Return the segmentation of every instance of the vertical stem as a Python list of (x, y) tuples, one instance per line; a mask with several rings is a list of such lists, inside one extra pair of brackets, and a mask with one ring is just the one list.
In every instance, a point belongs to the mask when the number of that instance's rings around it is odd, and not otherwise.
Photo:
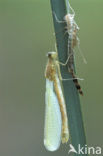
[[(84, 147), (86, 143), (86, 141), (85, 136), (83, 123), (81, 109), (80, 105), (80, 101), (78, 93), (73, 82), (74, 81), (63, 81), (62, 84), (63, 82), (64, 95), (66, 103), (68, 117), (69, 123), (69, 127), (71, 139), (72, 144), (77, 151), (78, 151), (78, 145), (80, 144), (81, 147)], [(65, 31), (66, 23), (58, 23), (53, 14), (54, 30), (55, 28), (56, 40), (57, 45), (59, 60), (60, 62), (64, 62), (67, 60), (68, 48), (68, 34), (65, 34)], [(65, 1), (63, 0), (50, 0), (51, 4), (51, 8), (53, 13), (54, 11), (56, 15), (60, 21), (63, 21), (63, 18), (66, 14), (66, 8)], [(71, 76), (68, 72), (68, 70), (66, 66), (65, 67), (61, 66), (61, 71), (62, 77), (68, 79), (66, 78), (71, 78)], [(79, 155), (80, 156), (86, 156), (86, 154), (85, 154), (79, 153), (81, 154), (75, 154), (75, 156)]]

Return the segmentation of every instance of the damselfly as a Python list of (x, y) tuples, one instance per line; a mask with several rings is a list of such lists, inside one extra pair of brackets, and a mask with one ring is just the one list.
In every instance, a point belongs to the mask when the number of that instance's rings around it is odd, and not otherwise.
[(58, 23), (62, 23), (66, 22), (66, 31), (68, 34), (68, 55), (69, 59), (66, 64), (68, 67), (68, 69), (74, 79), (73, 80), (74, 83), (77, 89), (82, 96), (83, 94), (83, 93), (80, 85), (77, 79), (76, 80), (76, 76), (74, 70), (74, 48), (77, 44), (78, 46), (78, 48), (83, 58), (84, 62), (86, 62), (86, 61), (82, 53), (81, 52), (79, 45), (80, 42), (78, 36), (77, 38), (77, 33), (79, 29), (79, 28), (74, 19), (75, 15), (75, 13), (73, 9), (71, 7), (70, 5), (70, 7), (72, 11), (72, 13), (68, 13), (68, 14), (64, 16), (64, 21), (57, 20), (59, 19), (57, 17), (54, 11), (53, 13), (54, 15), (56, 20)]
[(61, 141), (63, 143), (67, 143), (69, 138), (68, 120), (67, 115), (65, 102), (62, 90), (60, 81), (61, 77), (60, 71), (59, 64), (57, 60), (57, 53), (55, 52), (48, 52), (47, 57), (48, 55), (48, 61), (46, 67), (45, 75), (46, 79), (46, 85), (45, 102), (46, 106), (45, 113), (45, 118), (44, 135), (44, 144), (47, 150), (52, 151), (54, 151), (58, 149), (60, 145)]

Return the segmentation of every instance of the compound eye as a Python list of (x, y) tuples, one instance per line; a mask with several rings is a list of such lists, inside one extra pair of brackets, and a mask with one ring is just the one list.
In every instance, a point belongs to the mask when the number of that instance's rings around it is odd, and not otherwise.
[(51, 53), (48, 53), (48, 57), (50, 58), (51, 57)]

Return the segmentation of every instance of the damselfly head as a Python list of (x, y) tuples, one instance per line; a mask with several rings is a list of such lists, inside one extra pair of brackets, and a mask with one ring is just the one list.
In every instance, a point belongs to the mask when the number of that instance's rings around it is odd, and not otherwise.
[(55, 59), (57, 58), (57, 52), (48, 52), (47, 55), (48, 58)]
[(66, 22), (70, 21), (71, 23), (74, 19), (74, 14), (67, 13), (69, 14), (65, 15), (64, 19)]

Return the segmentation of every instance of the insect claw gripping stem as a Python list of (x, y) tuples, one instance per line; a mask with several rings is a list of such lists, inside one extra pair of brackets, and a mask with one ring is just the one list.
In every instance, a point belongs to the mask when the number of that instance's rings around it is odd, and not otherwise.
[(57, 16), (55, 12), (54, 11), (52, 12), (55, 18), (58, 23), (65, 23), (65, 21), (60, 21)]

